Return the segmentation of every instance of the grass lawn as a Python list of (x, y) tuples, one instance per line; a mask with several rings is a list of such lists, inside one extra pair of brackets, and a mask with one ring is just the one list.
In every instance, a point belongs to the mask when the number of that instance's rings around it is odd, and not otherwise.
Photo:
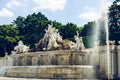
[(6, 57), (0, 57), (0, 60), (2, 60)]

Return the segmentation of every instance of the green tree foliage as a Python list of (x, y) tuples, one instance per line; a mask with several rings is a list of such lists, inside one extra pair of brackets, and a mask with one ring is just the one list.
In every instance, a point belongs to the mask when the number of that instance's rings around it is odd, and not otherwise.
[(82, 30), (80, 34), (80, 36), (84, 37), (83, 38), (83, 41), (84, 45), (86, 48), (90, 48), (93, 47), (93, 41), (94, 37), (93, 39), (94, 31), (96, 24), (95, 22), (88, 22), (88, 23), (84, 25)]
[(119, 5), (120, 1), (120, 0), (115, 0), (109, 9), (109, 30), (110, 36), (110, 40), (116, 40), (116, 44), (119, 44), (117, 43), (118, 41), (119, 39), (120, 41), (119, 35), (120, 37), (120, 3)]
[(94, 32), (93, 32), (95, 28), (96, 23), (94, 22), (87, 22), (89, 23), (85, 24), (81, 32), (81, 35), (82, 37), (87, 36), (93, 36)]
[(51, 21), (50, 21), (52, 25), (53, 23), (53, 26), (57, 28), (59, 31), (60, 33), (60, 31), (63, 26), (63, 24), (55, 21)]
[(62, 27), (61, 26), (60, 32), (61, 36), (65, 39), (66, 38), (73, 38), (74, 36), (75, 34), (76, 36), (77, 27), (78, 26), (72, 23), (67, 23), (67, 24)]
[(24, 17), (18, 16), (15, 21), (14, 19), (12, 23), (16, 26), (20, 28), (20, 27), (23, 28), (24, 28), (24, 24), (23, 23), (25, 19)]
[(22, 33), (25, 26), (24, 24), (25, 18), (20, 16), (19, 16), (16, 18), (17, 19), (12, 22), (14, 26), (16, 26), (17, 27), (19, 31), (19, 35), (20, 35), (24, 34)]
[(39, 12), (40, 13), (35, 14), (37, 13), (33, 13), (32, 15), (29, 15), (25, 18), (19, 16), (19, 17), (15, 19), (13, 23), (16, 25), (17, 25), (17, 26), (20, 31), (20, 36), (22, 36), (21, 39), (21, 41), (22, 39), (24, 43), (30, 45), (31, 48), (35, 48), (35, 43), (37, 43), (43, 36), (45, 32), (46, 31), (44, 31), (48, 24), (49, 23), (50, 23), (48, 19), (44, 15)]
[(83, 27), (79, 26), (81, 27), (77, 27), (77, 30), (79, 34), (80, 34), (83, 29)]
[[(100, 35), (98, 37), (99, 37), (100, 45), (105, 45), (106, 42), (106, 38), (105, 37), (106, 37), (106, 33), (105, 33), (105, 21), (103, 17), (98, 20), (97, 20), (97, 23), (94, 21), (93, 22), (88, 22), (87, 24), (85, 24), (82, 30), (80, 35), (85, 38), (83, 38), (86, 45), (87, 45), (91, 47), (93, 44), (90, 44), (90, 43), (93, 43), (94, 37), (96, 34), (94, 33), (95, 32), (96, 27), (98, 27), (99, 30), (98, 29), (99, 33), (98, 34)], [(88, 41), (90, 41), (88, 42)], [(99, 24), (98, 24), (99, 23)], [(89, 44), (88, 44), (89, 43)]]
[(9, 54), (11, 50), (12, 50), (15, 43), (19, 38), (18, 33), (19, 33), (18, 29), (10, 25), (0, 25), (0, 47), (1, 53), (0, 51), (1, 54), (0, 55), (3, 56), (5, 52), (9, 52)]

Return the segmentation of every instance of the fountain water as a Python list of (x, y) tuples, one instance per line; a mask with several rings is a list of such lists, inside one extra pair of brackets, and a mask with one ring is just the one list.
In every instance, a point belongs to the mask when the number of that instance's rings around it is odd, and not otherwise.
[[(103, 24), (104, 24), (104, 27), (105, 27), (105, 33), (106, 33), (106, 44), (108, 45), (106, 47), (107, 50), (106, 50), (106, 59), (107, 59), (107, 62), (106, 65), (107, 65), (107, 73), (106, 74), (108, 74), (108, 79), (110, 79), (110, 51), (109, 51), (109, 31), (108, 31), (109, 29), (108, 29), (108, 16), (107, 13), (108, 13), (108, 6), (107, 6), (107, 0), (101, 0), (100, 9), (99, 9), (102, 15), (101, 15), (102, 19), (104, 22)], [(98, 19), (97, 24), (95, 28), (94, 33), (95, 35), (94, 36), (96, 36), (94, 38), (95, 43), (98, 43), (99, 40), (100, 26), (101, 25)], [(95, 45), (97, 51), (97, 54), (98, 54), (99, 58), (100, 58), (100, 51), (99, 51), (99, 45)], [(93, 53), (95, 52), (95, 51)], [(99, 61), (99, 62), (101, 62)], [(98, 53), (99, 53), (99, 54)], [(100, 60), (100, 59), (99, 60)], [(100, 63), (99, 64), (100, 64)]]
[(101, 7), (101, 8), (105, 14), (104, 16), (105, 24), (106, 37), (107, 51), (106, 53), (107, 57), (107, 64), (108, 68), (107, 66), (108, 70), (107, 68), (108, 71), (107, 73), (108, 75), (108, 80), (110, 79), (110, 73), (111, 75), (110, 68), (110, 55), (109, 42), (109, 34), (108, 21), (108, 11), (107, 0), (101, 0), (101, 4), (102, 2)]

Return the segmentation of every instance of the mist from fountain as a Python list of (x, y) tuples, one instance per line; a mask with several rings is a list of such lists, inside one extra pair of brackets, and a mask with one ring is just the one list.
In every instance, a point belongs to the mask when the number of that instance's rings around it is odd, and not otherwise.
[[(108, 11), (108, 5), (107, 0), (101, 0), (100, 3), (99, 9), (99, 13), (98, 16), (99, 14), (97, 21), (96, 19), (96, 24), (94, 30), (93, 29), (94, 33), (93, 31), (94, 37), (94, 41), (93, 45), (94, 45), (92, 53), (92, 55), (91, 55), (93, 59), (92, 58), (93, 61), (91, 61), (91, 65), (95, 64), (98, 65), (99, 64), (100, 66), (100, 54), (99, 41), (101, 40), (99, 40), (101, 27), (99, 26), (101, 26), (101, 22), (98, 20), (101, 19), (105, 22), (102, 24), (104, 24), (106, 36), (106, 55), (107, 63), (106, 64), (107, 68), (107, 72), (106, 73), (109, 80), (110, 78), (110, 72), (111, 74), (110, 69), (110, 57), (109, 42), (109, 36), (108, 21), (108, 13), (107, 15)], [(97, 61), (94, 61), (95, 59)], [(99, 58), (96, 58), (97, 57)]]
[(110, 79), (110, 55), (109, 42), (109, 34), (108, 21), (108, 6), (106, 6), (107, 4), (107, 0), (102, 0), (102, 5), (101, 5), (103, 10), (105, 14), (104, 18), (105, 20), (105, 25), (106, 37), (107, 51), (106, 56), (107, 54), (107, 67), (108, 69), (107, 68), (108, 72), (107, 75), (108, 73), (108, 80)]
[(109, 31), (108, 27), (108, 23), (107, 22), (108, 22), (108, 18), (106, 17), (106, 26), (105, 24), (106, 32), (106, 38), (107, 48), (107, 52), (108, 64), (108, 79), (110, 78), (109, 74), (110, 76), (110, 56), (109, 43), (109, 34), (108, 29)]
[[(110, 57), (109, 44), (109, 35), (108, 22), (108, 13), (107, 15), (108, 11), (108, 5), (107, 0), (101, 0), (100, 3), (99, 10), (101, 11), (99, 11), (101, 15), (98, 16), (103, 18), (101, 19), (105, 21), (104, 23), (105, 25), (104, 24), (106, 36), (106, 52), (107, 66), (107, 71), (108, 79), (110, 79)], [(99, 35), (100, 31), (100, 25), (101, 25), (99, 21), (98, 19), (97, 22), (94, 32), (95, 36), (94, 34), (94, 40), (95, 44), (94, 42), (94, 48), (95, 46), (93, 54), (95, 54), (99, 56), (99, 55), (98, 52), (99, 53), (99, 37), (100, 33)], [(94, 52), (96, 51), (97, 53), (97, 54)]]

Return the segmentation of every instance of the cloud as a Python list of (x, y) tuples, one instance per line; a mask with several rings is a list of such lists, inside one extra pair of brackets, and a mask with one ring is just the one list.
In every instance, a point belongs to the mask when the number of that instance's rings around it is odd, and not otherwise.
[(89, 12), (79, 14), (78, 17), (85, 20), (91, 21), (99, 19), (101, 16), (100, 14), (93, 11), (89, 11)]
[(87, 11), (85, 12), (80, 14), (77, 16), (83, 20), (91, 21), (95, 20), (99, 20), (97, 19), (101, 18), (102, 14), (107, 12), (108, 9), (111, 5), (113, 3), (105, 0), (100, 0), (100, 6), (96, 7), (97, 8), (92, 8), (88, 6), (86, 6), (83, 8)]
[(117, 2), (117, 5), (120, 5), (120, 2)]
[(31, 10), (36, 11), (40, 9), (45, 9), (53, 11), (53, 12), (57, 10), (63, 10), (66, 3), (66, 0), (31, 0), (36, 4), (38, 5)]
[(88, 6), (83, 7), (86, 9), (84, 10), (92, 11), (96, 10), (95, 9)]
[(101, 12), (106, 12), (108, 9), (112, 4), (113, 3), (106, 0), (100, 0), (100, 6)]
[(21, 2), (14, 0), (11, 1), (6, 4), (7, 9), (8, 8), (11, 8), (21, 6), (23, 5)]
[(13, 17), (14, 13), (13, 12), (8, 10), (9, 9), (3, 8), (0, 12), (0, 17)]
[(108, 2), (106, 3), (107, 7), (110, 7), (112, 4), (112, 2)]

